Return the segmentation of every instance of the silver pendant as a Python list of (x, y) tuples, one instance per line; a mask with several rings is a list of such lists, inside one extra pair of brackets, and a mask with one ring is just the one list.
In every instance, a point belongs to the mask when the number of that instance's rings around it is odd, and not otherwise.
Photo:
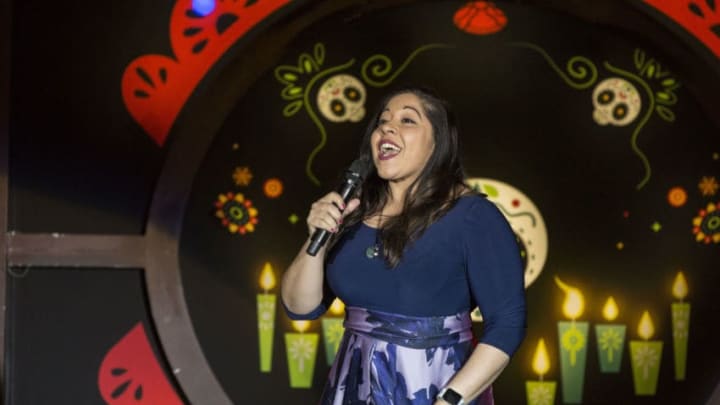
[(378, 256), (379, 254), (379, 247), (378, 245), (375, 245), (368, 247), (365, 252), (366, 256), (368, 259), (372, 259)]

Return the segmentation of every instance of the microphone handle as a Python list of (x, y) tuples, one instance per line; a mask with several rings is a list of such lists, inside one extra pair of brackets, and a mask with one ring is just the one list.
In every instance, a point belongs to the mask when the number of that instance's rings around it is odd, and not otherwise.
[(311, 256), (316, 256), (321, 247), (326, 243), (329, 238), (330, 232), (324, 229), (317, 229), (313, 234), (309, 246), (305, 252)]
[[(320, 249), (327, 241), (331, 235), (330, 231), (323, 229), (316, 229), (311, 238), (310, 244), (305, 252), (314, 257)], [(348, 203), (358, 183), (357, 177), (346, 177), (344, 183), (339, 188), (338, 192), (346, 205)]]

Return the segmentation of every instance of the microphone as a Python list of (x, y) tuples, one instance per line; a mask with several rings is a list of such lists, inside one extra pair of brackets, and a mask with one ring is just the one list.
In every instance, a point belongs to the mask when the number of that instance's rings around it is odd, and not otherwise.
[[(357, 188), (363, 181), (369, 172), (371, 167), (371, 162), (366, 157), (354, 160), (344, 174), (343, 180), (337, 190), (346, 205), (347, 204)], [(311, 237), (311, 241), (306, 251), (310, 256), (315, 256), (320, 249), (327, 241), (331, 235), (330, 231), (323, 229), (316, 229)]]

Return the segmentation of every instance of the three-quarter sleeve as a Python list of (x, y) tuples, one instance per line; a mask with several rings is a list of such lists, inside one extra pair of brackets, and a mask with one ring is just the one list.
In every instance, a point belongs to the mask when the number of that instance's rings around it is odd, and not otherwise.
[(323, 294), (323, 298), (318, 306), (310, 312), (305, 314), (300, 314), (290, 311), (282, 299), (281, 300), (284, 309), (290, 319), (295, 320), (313, 320), (318, 318), (324, 314), (328, 309), (336, 297), (328, 285), (326, 280), (324, 284)]
[(526, 309), (524, 283), (524, 269), (515, 235), (506, 219), (495, 205), (485, 198), (477, 198), (465, 217), (463, 232), (467, 275), (472, 295), (479, 307), (483, 317), (483, 334), (479, 341), (493, 346), (512, 356), (524, 338), (526, 329)]

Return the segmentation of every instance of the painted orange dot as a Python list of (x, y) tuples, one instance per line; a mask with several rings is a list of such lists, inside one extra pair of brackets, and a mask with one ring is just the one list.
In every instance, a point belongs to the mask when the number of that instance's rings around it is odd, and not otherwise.
[(688, 197), (687, 193), (684, 188), (680, 187), (674, 187), (669, 190), (667, 197), (669, 204), (674, 207), (680, 207), (684, 205), (687, 201), (687, 197)]
[(282, 181), (276, 178), (272, 178), (267, 180), (264, 184), (264, 191), (265, 195), (269, 198), (276, 198), (280, 196), (283, 192), (283, 185)]

